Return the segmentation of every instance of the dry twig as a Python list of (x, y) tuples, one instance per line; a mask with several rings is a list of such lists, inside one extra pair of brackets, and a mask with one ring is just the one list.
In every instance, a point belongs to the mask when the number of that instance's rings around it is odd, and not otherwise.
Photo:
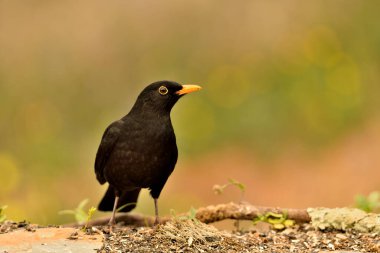
[[(286, 213), (288, 218), (300, 223), (310, 222), (310, 217), (306, 210), (307, 209), (289, 209), (254, 206), (247, 203), (238, 204), (230, 202), (232, 203), (213, 205), (197, 209), (195, 217), (200, 221), (204, 223), (211, 223), (227, 219), (252, 220), (257, 217), (269, 212), (282, 214)], [(153, 225), (154, 221), (154, 217), (150, 216), (145, 216), (133, 213), (123, 213), (116, 216), (117, 222), (122, 222), (126, 225), (147, 226)], [(101, 217), (93, 220), (88, 223), (89, 226), (105, 225), (109, 222), (109, 217)], [(164, 223), (170, 219), (170, 217), (161, 217), (160, 222)], [(74, 223), (76, 224), (68, 224), (65, 226), (80, 226), (84, 224)]]

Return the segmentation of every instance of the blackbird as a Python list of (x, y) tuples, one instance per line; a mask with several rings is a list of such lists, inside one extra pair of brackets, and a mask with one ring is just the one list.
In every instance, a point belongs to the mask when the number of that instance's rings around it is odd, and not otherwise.
[(100, 184), (109, 183), (108, 188), (98, 207), (99, 211), (113, 211), (109, 224), (114, 226), (116, 209), (122, 212), (127, 212), (135, 208), (139, 193), (142, 188), (148, 188), (154, 201), (155, 209), (155, 225), (159, 222), (157, 201), (166, 182), (176, 165), (178, 154), (175, 135), (171, 121), (170, 112), (175, 103), (184, 95), (201, 89), (199, 85), (184, 85), (171, 81), (158, 81), (149, 85), (141, 92), (129, 113), (125, 116), (109, 125), (104, 133), (96, 155), (95, 164), (96, 177)]

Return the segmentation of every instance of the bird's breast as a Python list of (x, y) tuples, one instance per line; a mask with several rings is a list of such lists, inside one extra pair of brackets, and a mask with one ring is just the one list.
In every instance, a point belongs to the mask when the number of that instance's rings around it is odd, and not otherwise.
[(114, 178), (113, 174), (117, 174), (117, 182), (120, 186), (125, 185), (132, 185), (145, 188), (150, 187), (155, 184), (157, 180), (166, 180), (173, 170), (177, 161), (178, 153), (175, 136), (172, 126), (167, 126), (144, 127), (134, 128), (122, 133), (112, 155), (111, 161), (107, 167), (107, 178)]

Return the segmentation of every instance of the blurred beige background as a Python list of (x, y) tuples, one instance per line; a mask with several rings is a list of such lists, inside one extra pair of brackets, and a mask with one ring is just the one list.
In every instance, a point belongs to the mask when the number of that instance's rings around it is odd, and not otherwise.
[[(160, 198), (161, 214), (167, 216), (172, 208), (178, 213), (203, 205), (239, 200), (239, 190), (229, 189), (221, 196), (216, 196), (211, 189), (214, 184), (224, 184), (230, 177), (247, 185), (245, 200), (257, 205), (293, 207), (326, 206), (330, 207), (353, 205), (354, 194), (367, 194), (380, 188), (380, 126), (379, 107), (380, 27), (377, 4), (372, 1), (339, 0), (335, 1), (169, 1), (42, 1), (20, 1), (2, 0), (0, 4), (0, 205), (8, 205), (7, 217), (16, 220), (25, 219), (43, 224), (70, 222), (73, 218), (56, 214), (59, 210), (75, 208), (82, 199), (90, 198), (90, 205), (96, 206), (106, 188), (97, 183), (93, 170), (95, 154), (103, 132), (110, 122), (126, 114), (141, 89), (153, 81), (166, 79), (202, 85), (204, 89), (181, 100), (171, 112), (180, 151), (179, 161)], [(145, 191), (140, 198), (136, 212), (152, 214), (153, 202)]]

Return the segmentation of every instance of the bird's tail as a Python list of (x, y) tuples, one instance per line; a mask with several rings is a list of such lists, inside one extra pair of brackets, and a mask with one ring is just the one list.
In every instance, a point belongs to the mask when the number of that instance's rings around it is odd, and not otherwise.
[[(139, 188), (129, 191), (122, 192), (122, 194), (120, 195), (118, 203), (117, 208), (124, 207), (121, 209), (117, 211), (119, 212), (128, 212), (135, 208), (139, 193), (141, 189)], [(103, 211), (112, 211), (113, 209), (114, 202), (115, 198), (115, 191), (113, 187), (109, 186), (103, 198), (99, 204), (98, 206), (98, 210)]]

